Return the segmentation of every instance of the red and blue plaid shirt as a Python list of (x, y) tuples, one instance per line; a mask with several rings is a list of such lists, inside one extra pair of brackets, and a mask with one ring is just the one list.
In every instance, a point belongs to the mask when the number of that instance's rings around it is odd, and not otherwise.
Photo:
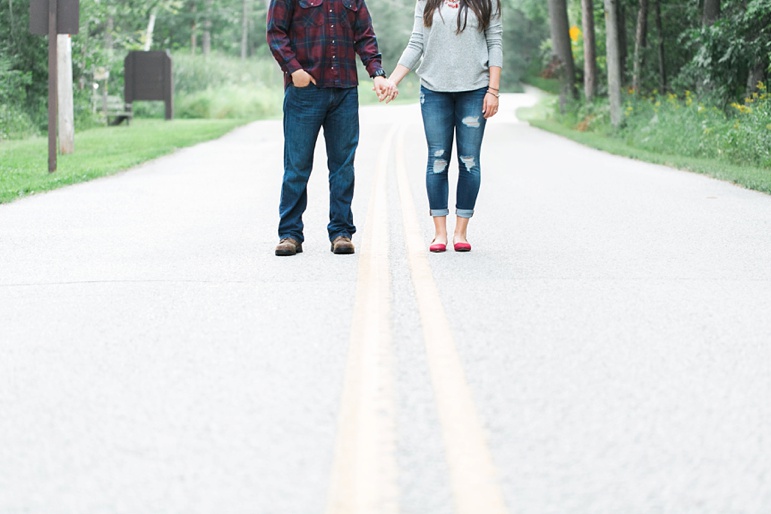
[(348, 88), (358, 86), (355, 56), (359, 55), (371, 77), (383, 67), (370, 15), (364, 0), (271, 0), (267, 18), (267, 41), (274, 56), (285, 74), (285, 85), (291, 83), (291, 73), (303, 68), (314, 78), (318, 87)]

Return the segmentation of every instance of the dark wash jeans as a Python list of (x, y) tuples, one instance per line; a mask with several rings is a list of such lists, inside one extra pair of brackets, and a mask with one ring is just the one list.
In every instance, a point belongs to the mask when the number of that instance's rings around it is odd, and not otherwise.
[(330, 241), (341, 235), (350, 237), (356, 232), (351, 207), (354, 190), (354, 159), (359, 137), (358, 88), (319, 88), (311, 84), (300, 89), (290, 84), (285, 91), (283, 108), (284, 114), (284, 173), (279, 210), (280, 218), (278, 233), (280, 238), (291, 237), (300, 242), (304, 242), (302, 217), (307, 205), (307, 185), (312, 169), (315, 145), (320, 131), (323, 126), (328, 160), (330, 201), (328, 230)]
[(457, 135), (457, 147), (459, 172), (456, 195), (456, 214), (460, 217), (469, 218), (473, 216), (481, 179), (480, 154), (486, 121), (482, 113), (484, 96), (488, 87), (476, 90), (460, 92), (435, 92), (421, 86), (420, 99), (424, 128), (428, 146), (428, 157), (426, 177), (426, 185), (431, 216), (445, 216), (449, 215), (448, 202), (449, 189), (448, 174), (449, 164), (452, 156), (453, 138)]

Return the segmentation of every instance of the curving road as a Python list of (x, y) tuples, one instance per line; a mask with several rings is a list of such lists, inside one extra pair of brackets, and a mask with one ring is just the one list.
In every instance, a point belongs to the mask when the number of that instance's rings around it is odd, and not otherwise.
[(358, 228), (355, 256), (331, 255), (326, 235), (327, 189), (322, 140), (310, 186), (304, 254), (289, 258), (273, 257), (282, 156), (281, 121), (260, 122), (121, 174), (0, 206), (0, 513), (458, 514), (767, 513), (771, 499), (771, 197), (698, 175), (607, 155), (518, 123), (515, 108), (533, 101), (532, 95), (503, 95), (501, 114), (489, 122), (483, 155), (483, 187), (469, 234), (473, 252), (428, 254), (431, 231), (424, 190), (425, 143), (417, 104), (363, 107), (354, 212)]

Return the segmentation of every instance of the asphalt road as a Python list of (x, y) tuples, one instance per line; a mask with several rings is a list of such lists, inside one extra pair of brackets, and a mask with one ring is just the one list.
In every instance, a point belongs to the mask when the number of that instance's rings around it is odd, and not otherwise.
[(121, 174), (0, 206), (0, 513), (434, 514), (767, 513), (771, 508), (771, 197), (698, 175), (606, 155), (518, 123), (513, 111), (533, 97), (504, 94), (501, 113), (488, 124), (482, 161), (483, 187), (469, 231), (471, 253), (428, 254), (432, 232), (424, 188), (425, 147), (418, 105), (371, 106), (361, 109), (362, 133), (357, 162), (355, 256), (333, 256), (327, 238), (327, 186), (322, 139), (310, 185), (304, 254), (289, 258), (274, 257), (282, 155), (281, 121), (264, 121)]

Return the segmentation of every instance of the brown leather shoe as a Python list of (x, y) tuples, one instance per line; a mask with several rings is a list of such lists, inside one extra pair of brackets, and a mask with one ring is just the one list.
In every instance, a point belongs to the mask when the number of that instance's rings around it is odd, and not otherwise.
[(331, 251), (336, 254), (353, 254), (355, 250), (354, 246), (349, 237), (343, 236), (339, 236), (335, 238), (331, 245)]
[(296, 240), (292, 238), (283, 238), (277, 246), (275, 250), (275, 256), (289, 256), (294, 255), (298, 253), (302, 253), (302, 244)]

